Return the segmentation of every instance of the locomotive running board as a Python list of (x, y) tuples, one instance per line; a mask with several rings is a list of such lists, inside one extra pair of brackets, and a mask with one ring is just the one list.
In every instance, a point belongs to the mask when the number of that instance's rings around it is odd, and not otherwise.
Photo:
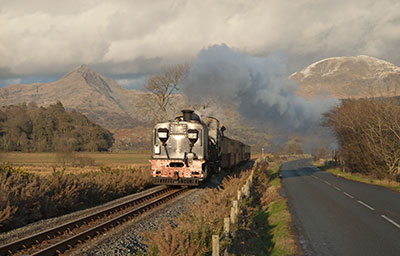
[(198, 186), (199, 184), (199, 180), (194, 178), (185, 178), (175, 179), (167, 177), (153, 177), (153, 182), (154, 184), (173, 185), (179, 185), (194, 186)]

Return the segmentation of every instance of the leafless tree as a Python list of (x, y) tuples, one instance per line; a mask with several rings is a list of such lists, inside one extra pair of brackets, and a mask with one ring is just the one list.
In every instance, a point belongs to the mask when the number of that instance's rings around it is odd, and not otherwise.
[(344, 158), (347, 167), (353, 171), (368, 173), (378, 177), (382, 177), (386, 176), (393, 177), (400, 174), (400, 107), (398, 103), (394, 101), (383, 99), (371, 99), (367, 100), (347, 100), (327, 114), (327, 124), (334, 128), (339, 144), (340, 155)]
[(144, 88), (148, 93), (142, 100), (141, 105), (147, 109), (151, 114), (155, 122), (156, 121), (164, 121), (168, 120), (168, 114), (169, 110), (174, 109), (171, 101), (174, 97), (178, 100), (180, 100), (180, 95), (174, 95), (174, 93), (178, 91), (181, 80), (185, 74), (189, 71), (189, 64), (179, 64), (172, 67), (165, 68), (160, 74), (150, 75)]

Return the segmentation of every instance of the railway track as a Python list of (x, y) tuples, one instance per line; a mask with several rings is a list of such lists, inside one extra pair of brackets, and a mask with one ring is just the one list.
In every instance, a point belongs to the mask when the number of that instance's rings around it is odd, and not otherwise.
[(22, 239), (0, 246), (0, 255), (59, 255), (80, 245), (106, 232), (111, 229), (116, 227), (127, 221), (131, 220), (156, 207), (172, 199), (185, 192), (188, 188), (175, 188), (164, 186), (160, 186), (140, 193), (129, 201), (113, 206), (84, 217), (71, 221)]

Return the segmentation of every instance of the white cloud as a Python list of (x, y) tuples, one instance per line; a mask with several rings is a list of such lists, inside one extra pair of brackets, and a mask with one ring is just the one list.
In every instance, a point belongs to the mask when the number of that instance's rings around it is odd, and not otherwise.
[[(400, 42), (400, 2), (388, 0), (328, 1), (303, 0), (295, 1), (272, 0), (266, 1), (259, 0), (189, 1), (178, 0), (160, 1), (65, 1), (61, 4), (57, 1), (11, 1), (2, 1), (0, 13), (0, 67), (18, 75), (50, 74), (54, 72), (63, 73), (82, 63), (112, 67), (124, 63), (135, 63), (132, 70), (124, 73), (146, 73), (163, 65), (190, 60), (203, 48), (211, 45), (224, 43), (234, 48), (253, 55), (261, 56), (278, 49), (287, 52), (289, 56), (295, 56), (294, 61), (304, 62), (309, 64), (319, 58), (334, 56), (365, 54), (384, 59), (400, 64), (400, 57), (393, 54)], [(141, 65), (136, 62), (147, 62), (155, 59), (159, 60), (151, 64), (156, 66)]]
[(136, 89), (141, 90), (146, 83), (147, 82), (147, 78), (146, 76), (142, 76), (142, 77), (131, 79), (120, 79), (116, 80), (117, 83), (122, 86), (129, 89)]

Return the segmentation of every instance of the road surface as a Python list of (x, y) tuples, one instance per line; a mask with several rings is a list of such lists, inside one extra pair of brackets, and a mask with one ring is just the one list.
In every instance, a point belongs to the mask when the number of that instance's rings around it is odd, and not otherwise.
[(288, 197), (288, 201), (304, 252), (303, 255), (342, 255), (360, 255), (365, 256), (370, 255), (385, 256), (389, 255), (400, 256), (400, 193), (381, 187), (347, 180), (333, 175), (313, 167), (308, 160), (297, 160), (284, 164), (281, 168), (281, 174), (284, 194)]

